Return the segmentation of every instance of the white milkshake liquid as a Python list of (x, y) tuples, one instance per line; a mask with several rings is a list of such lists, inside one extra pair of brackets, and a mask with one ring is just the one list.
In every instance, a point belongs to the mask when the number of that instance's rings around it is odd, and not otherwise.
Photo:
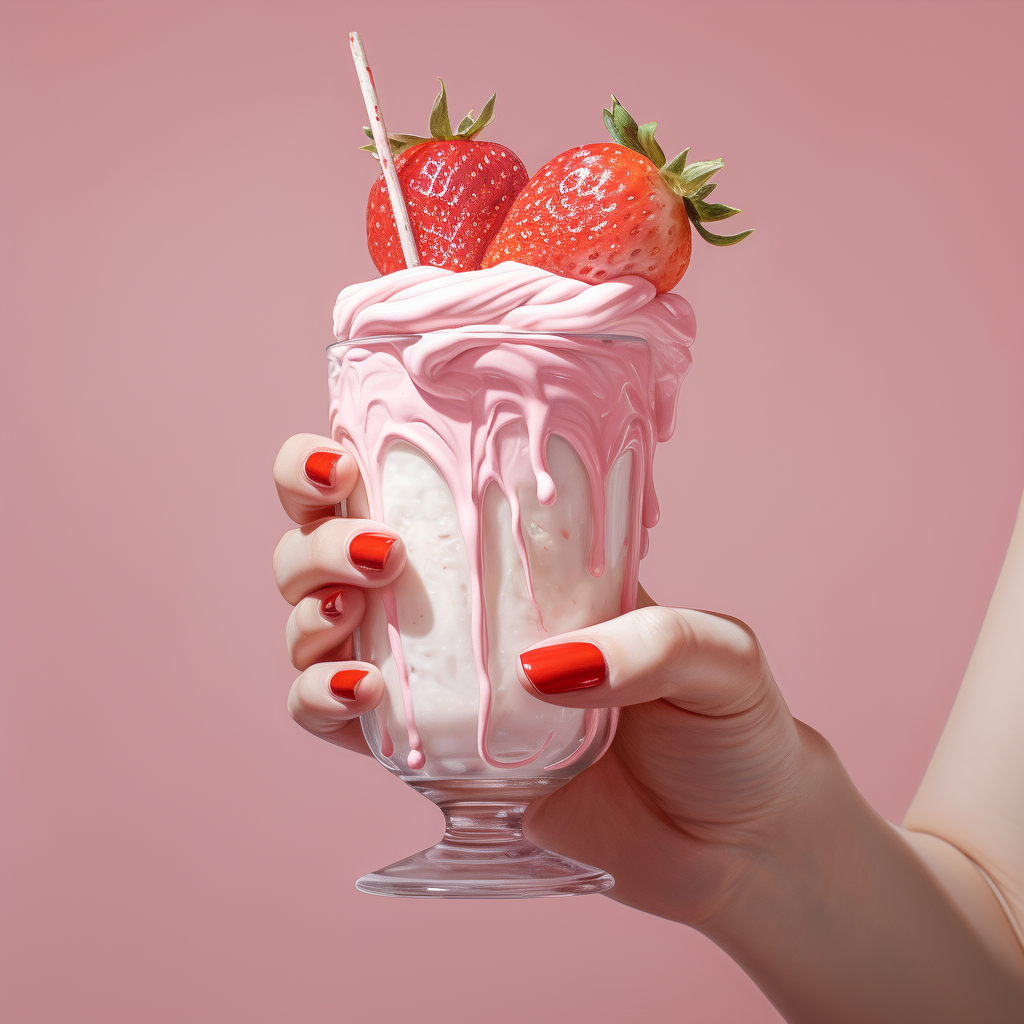
[[(393, 588), (415, 722), (427, 763), (416, 773), (417, 779), (475, 777), (533, 778), (575, 754), (588, 739), (585, 712), (559, 708), (533, 698), (516, 678), (518, 654), (549, 637), (611, 618), (620, 612), (627, 558), (632, 451), (624, 451), (616, 460), (606, 482), (604, 572), (594, 577), (589, 568), (593, 515), (589, 479), (580, 457), (568, 442), (556, 435), (548, 439), (548, 468), (558, 493), (553, 505), (541, 505), (528, 455), (524, 429), (516, 440), (523, 472), (515, 483), (521, 528), (534, 594), (532, 601), (513, 529), (511, 505), (496, 485), (486, 489), (483, 511), (483, 590), (487, 627), (490, 683), (489, 754), (500, 762), (523, 761), (544, 748), (541, 758), (519, 768), (496, 768), (480, 759), (477, 740), (481, 687), (474, 657), (471, 599), (472, 572), (451, 489), (429, 458), (406, 441), (388, 447), (382, 468), (384, 522), (404, 538), (408, 564)], [(391, 756), (380, 759), (405, 775), (409, 751), (403, 695), (382, 602), (369, 593), (366, 614), (360, 627), (360, 657), (381, 667), (387, 694), (375, 717), (367, 722), (371, 733), (383, 725), (394, 744)], [(363, 489), (349, 500), (350, 515), (369, 516)]]

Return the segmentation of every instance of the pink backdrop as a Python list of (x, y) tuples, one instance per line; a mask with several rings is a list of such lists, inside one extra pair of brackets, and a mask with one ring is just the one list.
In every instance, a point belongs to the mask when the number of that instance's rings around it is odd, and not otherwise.
[(682, 288), (699, 315), (694, 371), (684, 387), (678, 435), (657, 457), (663, 515), (643, 577), (656, 599), (734, 612), (756, 627), (793, 711), (829, 737), (871, 802), (893, 819), (903, 814), (948, 711), (988, 600), (1024, 480), (1024, 358), (1018, 308), (1022, 219), (1019, 49), (1024, 13), (1020, 3), (909, 4), (391, 3), (7, 3), (4, 8), (4, 325), (5, 695), (6, 1019), (14, 1022), (351, 1021), (674, 1021), (754, 1023), (779, 1019), (750, 981), (699, 934), (598, 898), (497, 903), (378, 900), (355, 892), (356, 876), (436, 840), (440, 814), (377, 765), (306, 736), (286, 718), (285, 608), (270, 578), (270, 551), (287, 524), (275, 501), (269, 466), (288, 433), (324, 429), (330, 308), (340, 286), (373, 273), (363, 240), (363, 208), (375, 165), (356, 150), (364, 117), (344, 39), (350, 26), (363, 31), (392, 130), (420, 131), (441, 73), (458, 116), (498, 90), (495, 138), (517, 149), (531, 171), (564, 147), (602, 137), (600, 110), (612, 89), (641, 119), (660, 118), (664, 147), (727, 157), (721, 192), (759, 232), (735, 250), (699, 244)]

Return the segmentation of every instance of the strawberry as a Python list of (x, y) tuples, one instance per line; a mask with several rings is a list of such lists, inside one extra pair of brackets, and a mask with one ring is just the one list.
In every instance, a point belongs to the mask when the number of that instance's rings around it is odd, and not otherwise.
[(508, 260), (540, 267), (567, 277), (594, 283), (628, 275), (640, 276), (653, 283), (659, 293), (672, 289), (686, 272), (691, 252), (691, 222), (702, 238), (717, 246), (731, 245), (751, 234), (750, 230), (726, 237), (710, 233), (702, 224), (724, 219), (740, 212), (737, 208), (704, 201), (716, 185), (708, 180), (725, 164), (721, 159), (686, 164), (688, 149), (669, 162), (655, 138), (656, 122), (638, 125), (613, 95), (612, 110), (602, 112), (613, 143), (588, 144), (564, 152), (543, 166), (521, 191), (482, 260), (485, 268)]
[[(524, 164), (510, 149), (494, 143), (474, 141), (474, 137), (493, 120), (494, 94), (474, 121), (471, 111), (460, 123), (457, 134), (452, 132), (443, 80), (430, 116), (430, 138), (406, 135), (389, 135), (392, 150), (421, 262), (457, 271), (477, 270), (485, 251), (528, 178)], [(370, 255), (380, 273), (387, 274), (406, 267), (383, 173), (371, 188), (367, 206), (367, 238)], [(377, 152), (372, 144), (360, 148)], [(363, 129), (372, 138), (371, 128)]]

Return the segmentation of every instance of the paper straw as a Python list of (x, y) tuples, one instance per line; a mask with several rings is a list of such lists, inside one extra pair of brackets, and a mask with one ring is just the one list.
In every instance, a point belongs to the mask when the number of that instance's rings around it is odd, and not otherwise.
[(386, 184), (406, 264), (409, 268), (421, 265), (407, 209), (392, 156), (390, 144), (375, 88), (372, 75), (360, 37), (357, 32), (349, 32), (350, 46), (378, 156)]

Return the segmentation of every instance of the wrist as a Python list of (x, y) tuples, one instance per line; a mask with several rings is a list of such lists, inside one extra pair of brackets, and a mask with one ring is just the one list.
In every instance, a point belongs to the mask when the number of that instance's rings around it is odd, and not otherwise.
[(850, 832), (870, 831), (886, 825), (859, 795), (832, 746), (814, 730), (797, 721), (799, 748), (788, 786), (745, 851), (744, 868), (717, 912), (697, 927), (720, 945), (728, 945), (748, 935), (762, 917), (775, 914), (796, 899), (818, 901), (827, 899), (826, 885), (843, 872), (843, 859), (851, 854)]
[(747, 867), (718, 913), (700, 925), (698, 929), (732, 957), (751, 977), (788, 1021), (821, 1023), (849, 1018), (835, 1015), (835, 995), (845, 987), (844, 939), (851, 923), (842, 905), (846, 896), (861, 890), (863, 861), (878, 858), (879, 844), (898, 842), (890, 827), (873, 811), (853, 785), (832, 746), (816, 732), (798, 722), (801, 739), (801, 761), (789, 799), (765, 831), (762, 841), (748, 851)]
[(882, 1024), (918, 1020), (945, 1022), (1018, 1020), (1021, 991), (1019, 978), (985, 946), (932, 872), (898, 832), (869, 806), (847, 775), (834, 751), (817, 733), (800, 726), (807, 761), (801, 770), (799, 792), (760, 846), (750, 852), (748, 867), (719, 911), (698, 927), (742, 966), (788, 1021), (821, 1024), (870, 1020)]

